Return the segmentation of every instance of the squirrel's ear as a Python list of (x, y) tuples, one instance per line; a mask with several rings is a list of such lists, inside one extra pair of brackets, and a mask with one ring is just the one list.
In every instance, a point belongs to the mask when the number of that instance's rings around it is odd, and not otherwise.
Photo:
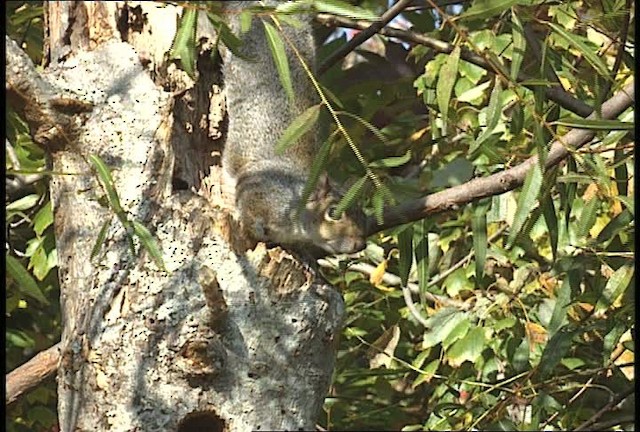
[(313, 193), (311, 194), (311, 198), (315, 200), (323, 199), (324, 198), (331, 193), (331, 187), (328, 176), (327, 177), (326, 173), (320, 176), (318, 180), (315, 188)]

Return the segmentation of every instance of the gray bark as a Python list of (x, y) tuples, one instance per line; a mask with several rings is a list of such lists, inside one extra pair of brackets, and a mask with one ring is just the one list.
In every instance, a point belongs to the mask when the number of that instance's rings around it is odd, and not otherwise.
[[(334, 347), (345, 310), (340, 294), (317, 277), (315, 271), (282, 249), (250, 244), (243, 238), (218, 191), (220, 140), (220, 120), (224, 116), (214, 70), (194, 82), (165, 62), (162, 55), (169, 47), (180, 7), (160, 8), (152, 2), (51, 2), (46, 9), (50, 63), (42, 75), (53, 93), (93, 105), (91, 110), (76, 118), (75, 132), (50, 151), (54, 171), (73, 174), (52, 176), (51, 187), (60, 270), (63, 321), (62, 358), (58, 374), (59, 416), (61, 431), (105, 430), (117, 431), (313, 429), (331, 379), (334, 361)], [(158, 241), (167, 272), (160, 270), (135, 236), (136, 255), (131, 254), (126, 230), (103, 199), (104, 191), (87, 159), (94, 153), (108, 163), (121, 204), (129, 218), (147, 227)], [(106, 220), (111, 221), (99, 253), (90, 259), (99, 231)], [(204, 43), (201, 67), (210, 56)], [(175, 184), (187, 185), (177, 191)]]

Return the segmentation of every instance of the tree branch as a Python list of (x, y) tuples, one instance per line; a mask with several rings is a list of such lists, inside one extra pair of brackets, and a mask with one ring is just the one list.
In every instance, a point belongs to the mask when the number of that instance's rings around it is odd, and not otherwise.
[(58, 363), (61, 356), (60, 351), (61, 342), (58, 343), (44, 351), (39, 353), (24, 364), (18, 367), (6, 375), (6, 397), (5, 402), (7, 406), (18, 399), (22, 395), (26, 392), (42, 383), (45, 379), (55, 373), (58, 367)]
[[(450, 53), (454, 50), (454, 45), (448, 43), (422, 34), (393, 27), (384, 27), (379, 30), (380, 34), (410, 42), (428, 47), (439, 53)], [(593, 108), (573, 96), (559, 87), (551, 87), (545, 89), (545, 93), (548, 98), (562, 107), (583, 117), (587, 116), (593, 112)], [(324, 13), (320, 13), (315, 18), (320, 24), (357, 29), (368, 29), (371, 25), (368, 21), (357, 21), (339, 16)], [(467, 49), (462, 49), (460, 57), (465, 60), (494, 73), (494, 67), (483, 57)], [(521, 81), (525, 81), (530, 78), (521, 73), (518, 78)], [(525, 86), (532, 89), (540, 86), (531, 85)]]
[(6, 36), (5, 40), (6, 52), (6, 93), (9, 106), (14, 109), (25, 119), (30, 128), (30, 133), (35, 142), (51, 151), (62, 148), (74, 140), (84, 121), (78, 122), (77, 114), (91, 112), (92, 106), (86, 102), (80, 101), (73, 97), (64, 96), (62, 90), (56, 88), (42, 77), (32, 62), (15, 41)]
[[(467, 203), (483, 198), (504, 193), (522, 185), (528, 172), (538, 161), (538, 156), (532, 156), (521, 164), (501, 172), (482, 178), (477, 178), (460, 185), (387, 209), (384, 214), (384, 225), (377, 225), (373, 218), (367, 221), (370, 235), (391, 227), (410, 222), (420, 220), (430, 215), (450, 210), (454, 210)], [(592, 140), (595, 135), (595, 130), (574, 129), (552, 143), (545, 165), (547, 169), (552, 167), (569, 155), (570, 151), (574, 151)], [(632, 82), (603, 104), (600, 118), (594, 113), (587, 119), (611, 119), (615, 118), (634, 103), (634, 83)]]
[(318, 68), (318, 74), (321, 74), (325, 72), (336, 63), (360, 45), (377, 33), (399, 14), (414, 0), (399, 0), (381, 16), (380, 20), (371, 24), (348, 42), (330, 55)]
[[(622, 392), (618, 394), (609, 402), (591, 417), (587, 420), (574, 429), (574, 431), (593, 430), (602, 430), (600, 429), (590, 428), (598, 419), (608, 412), (614, 408), (630, 395), (635, 392), (635, 387), (631, 385), (631, 387)], [(618, 420), (618, 422), (626, 422), (623, 420)]]

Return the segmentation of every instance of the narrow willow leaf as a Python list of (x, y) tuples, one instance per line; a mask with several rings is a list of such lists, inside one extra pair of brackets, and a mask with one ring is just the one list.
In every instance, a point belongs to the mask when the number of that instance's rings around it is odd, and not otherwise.
[(597, 130), (632, 130), (635, 126), (633, 122), (626, 122), (617, 120), (595, 119), (564, 118), (563, 118), (552, 122), (552, 125), (557, 125), (582, 129)]
[(558, 35), (570, 44), (581, 53), (584, 57), (594, 68), (601, 77), (609, 77), (609, 71), (604, 61), (597, 55), (595, 50), (583, 42), (580, 37), (567, 31), (555, 23), (547, 22), (547, 25)]
[(516, 212), (510, 231), (507, 245), (512, 246), (521, 229), (526, 221), (529, 214), (534, 207), (542, 185), (542, 173), (538, 164), (535, 164), (526, 176), (525, 181), (519, 196), (517, 206)]
[(179, 21), (178, 28), (169, 54), (170, 58), (179, 60), (183, 70), (192, 78), (195, 78), (195, 47), (196, 27), (198, 12), (197, 8), (184, 8), (183, 13)]
[(452, 92), (458, 75), (459, 60), (461, 50), (460, 46), (456, 46), (446, 60), (443, 66), (441, 67), (436, 86), (436, 92), (438, 105), (443, 121), (443, 131), (446, 131), (446, 125)]
[(571, 287), (567, 277), (565, 278), (556, 293), (555, 305), (552, 314), (547, 330), (549, 337), (553, 337), (557, 331), (564, 323), (566, 321), (568, 308), (571, 302)]
[(161, 251), (155, 239), (146, 227), (134, 219), (132, 222), (133, 228), (135, 234), (140, 240), (141, 244), (144, 248), (151, 256), (155, 263), (161, 270), (166, 271)]
[(230, 50), (232, 54), (240, 58), (247, 60), (251, 60), (241, 50), (243, 45), (243, 41), (236, 36), (231, 30), (225, 22), (221, 22), (217, 28), (220, 39), (226, 47)]
[(617, 215), (610, 221), (599, 234), (596, 240), (597, 243), (601, 244), (611, 240), (619, 233), (624, 230), (631, 229), (632, 231), (631, 225), (634, 220), (634, 216), (628, 208), (625, 208), (622, 212)]
[(409, 224), (397, 234), (397, 240), (399, 255), (399, 274), (403, 286), (407, 286), (410, 272), (413, 260), (413, 226)]
[(624, 265), (614, 272), (614, 273), (608, 280), (601, 296), (598, 300), (595, 307), (594, 313), (598, 314), (605, 311), (622, 295), (629, 285), (634, 274), (634, 267), (629, 265)]
[(48, 305), (49, 302), (42, 292), (34, 278), (31, 275), (16, 258), (5, 252), (6, 267), (7, 273), (16, 282), (17, 288), (20, 292), (38, 301), (43, 304)]
[(542, 213), (548, 230), (552, 254), (555, 260), (557, 256), (558, 241), (559, 235), (558, 228), (558, 219), (552, 197), (550, 195), (546, 195), (541, 199), (541, 203)]
[(595, 196), (584, 203), (584, 204), (577, 226), (576, 234), (578, 238), (582, 238), (587, 236), (589, 231), (595, 223), (597, 216), (597, 212), (600, 206), (600, 202)]
[(518, 135), (522, 132), (524, 125), (524, 111), (520, 104), (516, 104), (511, 111), (511, 117), (509, 127), (510, 132), (514, 135)]
[(240, 32), (243, 34), (248, 32), (251, 26), (251, 22), (253, 18), (253, 15), (250, 10), (246, 9), (241, 12), (239, 16), (240, 28)]
[(338, 217), (357, 200), (358, 196), (362, 194), (361, 193), (368, 177), (364, 176), (358, 180), (351, 186), (340, 200), (336, 206), (334, 212), (334, 216)]
[(544, 380), (553, 370), (567, 353), (572, 345), (572, 340), (577, 332), (576, 330), (570, 330), (565, 327), (563, 327), (551, 338), (545, 347), (538, 367), (540, 381)]
[(371, 198), (371, 203), (376, 221), (377, 225), (383, 225), (384, 221), (384, 216), (383, 218), (384, 210), (384, 204), (385, 200), (382, 194), (375, 191)]
[(335, 114), (349, 117), (359, 122), (360, 123), (383, 143), (385, 144), (389, 144), (389, 140), (386, 137), (380, 130), (380, 129), (370, 123), (361, 117), (355, 114), (345, 111), (340, 111)]
[[(560, 196), (561, 200), (561, 205), (565, 215), (565, 221), (564, 219), (565, 228), (568, 229), (572, 210), (574, 201), (577, 194), (577, 184), (572, 182), (567, 184), (561, 189), (563, 193), (562, 192)], [(577, 165), (575, 160), (573, 156), (569, 155), (567, 158), (567, 171), (569, 174), (577, 172)]]
[(459, 16), (461, 20), (471, 20), (486, 19), (503, 13), (514, 5), (524, 3), (520, 0), (476, 0), (469, 9)]
[(104, 244), (105, 239), (107, 231), (111, 223), (111, 218), (108, 218), (103, 224), (99, 232), (93, 247), (90, 255), (90, 259), (94, 259), (97, 255)]
[(492, 91), (486, 113), (486, 127), (482, 133), (473, 144), (468, 152), (473, 152), (480, 147), (480, 145), (492, 135), (500, 119), (502, 111), (502, 106), (500, 103), (500, 95), (502, 91), (500, 79), (496, 75), (494, 87)]
[(476, 285), (478, 285), (484, 274), (488, 243), (487, 242), (487, 212), (491, 205), (491, 199), (484, 199), (475, 204), (473, 213), (472, 222), (473, 244), (475, 259), (475, 276)]
[(311, 3), (307, 0), (297, 0), (299, 1), (285, 2), (281, 2), (276, 6), (275, 11), (279, 14), (279, 18), (284, 14), (307, 13), (312, 12)]
[(400, 166), (406, 164), (411, 158), (411, 150), (408, 150), (404, 155), (396, 157), (390, 157), (370, 162), (369, 165), (370, 168), (392, 168)]
[(126, 226), (126, 215), (120, 203), (118, 195), (115, 189), (114, 182), (109, 169), (102, 159), (97, 155), (91, 153), (88, 158), (95, 168), (101, 183), (105, 190), (110, 206), (124, 225)]
[(313, 4), (315, 9), (319, 12), (321, 12), (339, 15), (358, 20), (376, 21), (380, 18), (366, 9), (351, 5), (347, 2), (339, 0), (314, 0)]
[(293, 120), (283, 133), (275, 148), (276, 154), (281, 154), (288, 148), (297, 143), (301, 137), (315, 126), (320, 114), (321, 104), (317, 104), (310, 107), (303, 112)]
[(429, 245), (428, 236), (429, 230), (433, 223), (425, 218), (416, 225), (414, 237), (414, 241), (415, 245), (414, 250), (417, 274), (421, 296), (423, 299), (428, 287), (429, 277)]
[(289, 66), (284, 43), (277, 30), (273, 25), (265, 21), (263, 22), (266, 36), (279, 76), (282, 85), (287, 95), (290, 104), (293, 104), (294, 98), (294, 93)]
[(526, 40), (523, 27), (517, 15), (515, 8), (512, 8), (511, 15), (513, 49), (511, 65), (510, 76), (514, 82), (517, 80), (526, 50)]
[(625, 162), (626, 156), (624, 151), (621, 146), (616, 146), (616, 149), (614, 153), (614, 161), (621, 161), (616, 164), (614, 171), (615, 173), (615, 179), (617, 188), (620, 196), (627, 196), (629, 177), (627, 167)]

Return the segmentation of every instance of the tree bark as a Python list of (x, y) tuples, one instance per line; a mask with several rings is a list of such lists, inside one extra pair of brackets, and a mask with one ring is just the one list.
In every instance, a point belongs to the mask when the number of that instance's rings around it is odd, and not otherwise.
[[(340, 294), (318, 277), (313, 269), (282, 249), (247, 243), (226, 208), (219, 167), (224, 113), (217, 71), (211, 53), (214, 36), (204, 21), (199, 25), (198, 78), (194, 81), (165, 60), (182, 8), (149, 2), (48, 2), (46, 9), (48, 65), (42, 75), (54, 93), (92, 108), (75, 118), (73, 134), (69, 125), (53, 134), (63, 142), (49, 146), (54, 171), (70, 174), (53, 176), (51, 187), (60, 271), (63, 329), (58, 380), (60, 430), (64, 431), (103, 430), (117, 431), (313, 429), (333, 372), (334, 346), (345, 310)], [(161, 270), (135, 235), (135, 254), (130, 253), (130, 234), (104, 200), (105, 190), (88, 159), (96, 154), (110, 167), (114, 185), (127, 218), (145, 225), (157, 240), (166, 270)], [(103, 241), (97, 237), (105, 221), (109, 221)], [(100, 251), (90, 258), (98, 240)]]

